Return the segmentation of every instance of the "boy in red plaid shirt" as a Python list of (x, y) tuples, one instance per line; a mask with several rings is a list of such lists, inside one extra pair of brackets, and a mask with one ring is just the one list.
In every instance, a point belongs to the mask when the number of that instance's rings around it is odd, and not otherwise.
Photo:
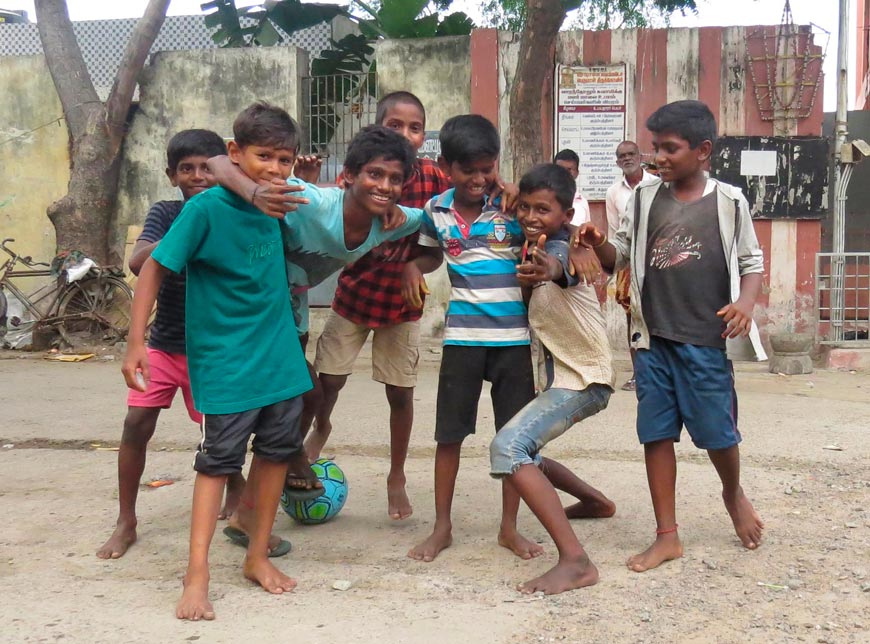
[[(315, 364), (323, 390), (323, 403), (317, 413), (315, 426), (305, 444), (309, 459), (317, 459), (331, 432), (330, 415), (353, 367), (354, 362), (371, 331), (374, 335), (372, 351), (373, 379), (384, 384), (390, 408), (391, 464), (387, 482), (389, 516), (394, 519), (405, 519), (413, 513), (405, 488), (406, 479), (404, 469), (413, 421), (413, 398), (419, 355), (419, 322), (423, 309), (409, 309), (401, 295), (401, 277), (405, 264), (419, 255), (418, 232), (399, 240), (382, 244), (342, 271), (329, 317), (317, 344)], [(425, 110), (420, 100), (410, 92), (398, 91), (384, 96), (377, 105), (376, 122), (402, 134), (416, 151), (423, 145), (425, 133)], [(399, 204), (420, 209), (432, 198), (450, 188), (449, 181), (432, 159), (419, 158), (413, 176), (405, 185)]]

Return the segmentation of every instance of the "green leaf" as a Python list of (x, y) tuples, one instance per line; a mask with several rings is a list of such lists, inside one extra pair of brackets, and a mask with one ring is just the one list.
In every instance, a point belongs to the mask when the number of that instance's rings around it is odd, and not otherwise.
[(337, 16), (345, 16), (349, 15), (343, 7), (335, 5), (316, 3), (302, 3), (297, 0), (282, 0), (269, 7), (266, 12), (269, 20), (289, 34), (325, 22), (329, 22)]
[(212, 28), (219, 27), (222, 23), (222, 17), (219, 11), (214, 13), (206, 14), (204, 18), (204, 22), (207, 28), (211, 29)]
[(412, 30), (408, 31), (406, 35), (400, 36), (396, 37), (426, 38), (435, 36), (438, 28), (438, 22), (439, 18), (437, 14), (432, 14), (415, 20), (411, 28)]
[(262, 22), (254, 38), (259, 45), (264, 46), (273, 46), (283, 41), (282, 37), (269, 20), (267, 20)]
[(466, 35), (470, 34), (475, 25), (473, 21), (463, 12), (454, 12), (443, 19), (439, 24), (435, 35), (440, 36), (445, 36)]

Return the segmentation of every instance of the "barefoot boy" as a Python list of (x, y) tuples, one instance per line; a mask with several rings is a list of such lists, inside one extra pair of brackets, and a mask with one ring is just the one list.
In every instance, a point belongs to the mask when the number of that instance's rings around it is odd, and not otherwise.
[[(593, 287), (579, 281), (569, 270), (569, 224), (573, 215), (574, 181), (568, 171), (557, 165), (544, 164), (535, 167), (520, 180), (517, 216), (531, 250), (530, 261), (518, 265), (518, 278), (523, 287), (530, 287), (529, 322), (544, 358), (542, 373), (543, 391), (529, 403), (498, 432), (490, 447), (492, 476), (505, 480), (516, 489), (553, 538), (559, 553), (558, 563), (544, 575), (520, 585), (521, 592), (554, 594), (596, 583), (598, 574), (575, 535), (552, 483), (541, 469), (564, 468), (540, 456), (541, 449), (576, 423), (604, 409), (610, 398), (614, 376), (611, 364), (612, 359), (603, 316)], [(576, 478), (576, 491), (590, 516), (611, 516), (616, 508), (601, 493)], [(585, 275), (591, 285), (595, 274)]]
[[(128, 394), (128, 408), (118, 456), (119, 513), (114, 532), (96, 554), (103, 559), (119, 559), (137, 539), (136, 503), (141, 476), (145, 466), (147, 445), (154, 432), (161, 409), (169, 408), (176, 393), (180, 388), (190, 418), (199, 425), (202, 415), (194, 408), (188, 373), (185, 344), (185, 275), (181, 273), (167, 276), (158, 294), (156, 316), (151, 327), (147, 351), (151, 368), (151, 377), (146, 392), (130, 390)], [(174, 222), (187, 200), (214, 185), (214, 178), (207, 167), (208, 157), (226, 153), (226, 145), (219, 135), (209, 130), (194, 129), (178, 132), (168, 142), (166, 175), (172, 185), (180, 190), (183, 200), (159, 201), (151, 206), (129, 262), (131, 271), (138, 276), (144, 263)], [(239, 473), (229, 478), (225, 513), (232, 513), (245, 481)]]
[[(436, 520), (432, 535), (409, 551), (408, 557), (429, 562), (452, 543), (451, 507), (463, 440), (475, 431), (479, 396), (484, 379), (491, 383), (496, 428), (500, 428), (534, 397), (527, 316), (515, 270), (524, 239), (515, 217), (503, 213), (486, 198), (489, 187), (494, 182), (500, 146), (498, 131), (486, 118), (475, 114), (449, 118), (440, 131), (442, 154), (439, 165), (455, 186), (427, 204), (419, 241), (423, 254), (406, 265), (403, 274), (403, 296), (410, 306), (422, 307), (421, 293), (428, 292), (423, 275), (436, 269), (445, 258), (452, 287), (445, 333), (437, 399), (435, 479)], [(499, 543), (525, 559), (541, 554), (542, 548), (519, 534), (515, 525), (520, 496), (507, 483), (503, 487), (503, 513)]]
[[(281, 247), (280, 225), (225, 189), (216, 187), (192, 198), (142, 269), (134, 298), (130, 336), (123, 371), (128, 386), (143, 391), (151, 375), (143, 336), (151, 308), (165, 274), (187, 269), (187, 344), (192, 388), (196, 407), (203, 412), (202, 439), (194, 466), (197, 472), (193, 497), (189, 562), (175, 616), (182, 619), (214, 619), (214, 611), (208, 599), (209, 574), (208, 557), (226, 475), (241, 472), (249, 438), (254, 434), (252, 463), (247, 484), (254, 516), (243, 571), (245, 576), (273, 594), (292, 590), (297, 583), (273, 566), (268, 557), (269, 538), (290, 457), (302, 451), (299, 421), (302, 405), (300, 396), (311, 387), (288, 299), (280, 295), (289, 289)], [(295, 123), (284, 110), (258, 102), (243, 111), (233, 123), (234, 139), (228, 146), (230, 158), (248, 176), (260, 182), (287, 179), (294, 164), (299, 135)]]
[(647, 473), (657, 525), (655, 542), (645, 551), (628, 559), (629, 568), (640, 573), (683, 555), (675, 512), (676, 463), (674, 447), (684, 424), (695, 446), (706, 450), (721, 479), (723, 500), (742, 544), (750, 550), (760, 546), (763, 524), (740, 485), (737, 406), (731, 357), (765, 358), (752, 318), (752, 310), (762, 284), (763, 257), (756, 238), (746, 199), (737, 188), (708, 178), (704, 170), (712, 151), (717, 130), (713, 115), (704, 103), (686, 100), (662, 106), (645, 123), (652, 134), (660, 177), (641, 183), (627, 205), (619, 230), (612, 240), (588, 223), (577, 232), (581, 243), (594, 249), (604, 268), (609, 271), (631, 264), (631, 336), (636, 355), (638, 437), (644, 446)]
[[(291, 290), (292, 305), (299, 334), (307, 337), (309, 322), (308, 291), (341, 268), (361, 258), (378, 245), (408, 236), (419, 228), (423, 211), (419, 209), (398, 209), (396, 205), (403, 186), (413, 171), (414, 153), (407, 141), (399, 134), (381, 126), (367, 126), (355, 135), (346, 152), (343, 188), (321, 188), (294, 177), (281, 186), (269, 185), (262, 188), (271, 191), (276, 188), (293, 190), (292, 210), (282, 217), (283, 246)], [(235, 167), (214, 158), (211, 163), (220, 184), (253, 202), (261, 187)], [(321, 485), (302, 454), (289, 465), (288, 485), (298, 489)]]
[[(405, 488), (406, 478), (404, 469), (413, 421), (413, 401), (419, 355), (419, 323), (423, 309), (407, 306), (401, 296), (401, 275), (406, 263), (419, 255), (418, 235), (414, 233), (400, 239), (382, 244), (349, 265), (340, 274), (331, 312), (318, 342), (315, 364), (323, 390), (324, 400), (317, 414), (316, 423), (306, 442), (306, 451), (311, 461), (319, 457), (332, 429), (331, 414), (362, 347), (370, 333), (373, 333), (372, 356), (372, 378), (383, 384), (390, 409), (390, 469), (387, 479), (388, 514), (393, 519), (406, 519), (414, 512)], [(397, 132), (408, 140), (415, 155), (424, 142), (426, 118), (424, 107), (419, 99), (409, 92), (400, 91), (387, 94), (378, 102), (376, 116), (377, 123)], [(432, 198), (450, 188), (448, 179), (431, 159), (419, 158), (414, 160), (413, 173), (403, 187), (399, 204), (420, 209)]]

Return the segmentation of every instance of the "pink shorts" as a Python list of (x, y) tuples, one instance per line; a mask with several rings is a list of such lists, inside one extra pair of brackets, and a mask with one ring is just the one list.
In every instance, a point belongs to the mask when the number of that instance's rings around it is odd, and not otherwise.
[(166, 352), (157, 349), (147, 348), (150, 371), (150, 380), (145, 393), (130, 388), (128, 395), (127, 404), (131, 407), (156, 408), (169, 408), (176, 393), (180, 387), (190, 418), (197, 424), (201, 423), (202, 415), (195, 409), (188, 372), (186, 355)]

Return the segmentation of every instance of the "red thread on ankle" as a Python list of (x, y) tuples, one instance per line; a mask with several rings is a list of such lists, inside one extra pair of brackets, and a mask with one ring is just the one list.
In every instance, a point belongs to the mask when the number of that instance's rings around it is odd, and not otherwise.
[(249, 509), (253, 509), (255, 508), (254, 504), (248, 501), (244, 498), (242, 498), (244, 497), (240, 498), (240, 503)]
[(662, 535), (677, 532), (678, 528), (678, 524), (675, 524), (672, 528), (662, 529), (657, 529), (656, 531), (656, 535)]

